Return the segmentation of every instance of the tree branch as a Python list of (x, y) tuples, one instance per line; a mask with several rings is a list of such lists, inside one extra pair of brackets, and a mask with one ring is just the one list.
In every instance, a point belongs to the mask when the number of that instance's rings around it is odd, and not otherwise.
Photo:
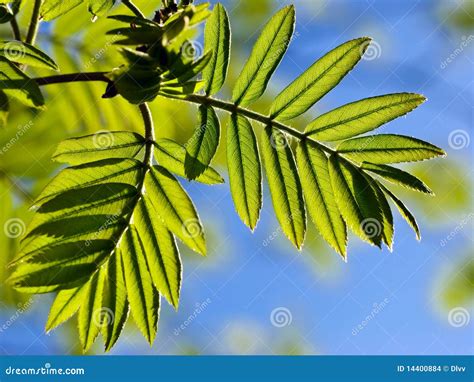
[[(232, 103), (209, 97), (202, 95), (194, 94), (186, 97), (184, 100), (198, 104), (212, 106), (230, 113), (237, 113), (245, 116), (253, 120), (261, 123), (265, 125), (273, 127), (283, 131), (292, 136), (300, 140), (305, 140), (310, 141), (321, 149), (330, 154), (335, 153), (335, 150), (309, 137), (305, 134), (289, 126), (279, 122), (267, 116), (242, 107)], [(174, 98), (171, 95), (170, 98)]]
[(14, 39), (18, 41), (21, 41), (21, 34), (18, 23), (15, 16), (10, 20), (10, 24), (12, 29)]
[(111, 83), (112, 81), (106, 77), (107, 72), (91, 72), (87, 73), (75, 73), (36, 78), (34, 79), (39, 86), (49, 85), (54, 84), (62, 83), (79, 82), (92, 82), (97, 81), (102, 82)]
[(40, 11), (42, 3), (42, 0), (35, 0), (35, 2), (33, 8), (32, 16), (30, 24), (28, 30), (25, 42), (29, 44), (34, 45), (36, 38), (38, 30), (39, 25)]

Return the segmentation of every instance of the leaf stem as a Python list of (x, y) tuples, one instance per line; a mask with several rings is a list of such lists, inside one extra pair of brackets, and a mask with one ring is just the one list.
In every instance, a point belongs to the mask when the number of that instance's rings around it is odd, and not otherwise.
[(271, 126), (283, 131), (292, 136), (300, 140), (306, 140), (310, 141), (329, 154), (335, 153), (335, 150), (309, 137), (305, 134), (289, 126), (275, 120), (270, 117), (239, 106), (235, 104), (203, 95), (194, 94), (186, 97), (184, 100), (194, 103), (199, 104), (212, 106), (230, 113), (237, 113), (245, 116), (253, 120), (261, 123), (267, 126)]
[(36, 38), (38, 30), (39, 24), (40, 15), (40, 11), (42, 3), (42, 0), (35, 0), (30, 24), (28, 30), (25, 42), (29, 44), (34, 45)]
[(21, 41), (21, 32), (16, 18), (15, 16), (10, 20), (10, 24), (12, 29), (14, 39), (18, 41)]
[(153, 143), (155, 139), (154, 126), (151, 112), (149, 106), (145, 103), (138, 105), (143, 119), (145, 129), (146, 147), (144, 162), (147, 166), (151, 166), (153, 161)]
[(145, 18), (145, 16), (135, 4), (130, 0), (122, 0), (122, 3), (127, 7), (137, 16), (141, 18)]
[(36, 83), (40, 86), (62, 83), (79, 82), (88, 82), (97, 81), (111, 83), (112, 81), (106, 77), (106, 72), (91, 72), (87, 73), (75, 73), (36, 78), (35, 79)]

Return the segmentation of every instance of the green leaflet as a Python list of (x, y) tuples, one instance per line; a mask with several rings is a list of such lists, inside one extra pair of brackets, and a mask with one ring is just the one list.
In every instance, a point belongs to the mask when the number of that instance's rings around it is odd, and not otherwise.
[(51, 307), (46, 326), (46, 331), (49, 332), (69, 319), (76, 313), (80, 306), (85, 293), (86, 287), (82, 286), (77, 288), (67, 289), (59, 291)]
[(55, 70), (59, 70), (57, 64), (46, 54), (37, 48), (29, 44), (17, 41), (0, 41), (0, 56), (4, 57), (14, 62), (31, 66)]
[(106, 273), (104, 269), (102, 268), (95, 274), (87, 285), (85, 289), (83, 302), (79, 310), (78, 317), (78, 321), (79, 337), (83, 346), (84, 352), (88, 351), (94, 342), (100, 332), (103, 316), (101, 310), (104, 285)]
[(180, 257), (174, 237), (168, 230), (159, 217), (159, 212), (151, 204), (148, 198), (144, 198), (140, 201), (134, 216), (134, 224), (142, 240), (145, 255), (153, 282), (158, 291), (177, 309), (179, 302), (179, 297), (182, 275), (182, 266)]
[(52, 159), (58, 162), (74, 165), (80, 165), (89, 162), (112, 158), (132, 158), (136, 156), (145, 145), (145, 140), (141, 135), (130, 132), (125, 132), (99, 131), (98, 133), (78, 138), (74, 138), (66, 140), (60, 143), (54, 154)]
[(168, 229), (183, 241), (189, 247), (201, 255), (205, 255), (206, 251), (206, 247), (202, 225), (192, 202), (187, 194), (174, 176), (161, 166), (154, 166), (145, 181), (146, 196), (159, 213)]
[(244, 223), (253, 231), (256, 226), (259, 218), (262, 205), (262, 177), (260, 159), (256, 138), (252, 127), (248, 119), (243, 116), (233, 114), (227, 130), (227, 161), (231, 192), (237, 212)]
[(109, 260), (107, 266), (107, 276), (105, 281), (103, 298), (101, 311), (103, 316), (101, 331), (104, 337), (105, 349), (107, 352), (114, 346), (120, 335), (128, 317), (129, 309), (129, 305), (127, 297), (122, 260), (120, 256), (120, 251), (118, 248), (114, 253)]
[(277, 13), (272, 18), (265, 26), (255, 45), (249, 58), (236, 82), (233, 93), (233, 102), (239, 105), (246, 106), (259, 98), (264, 92), (271, 77), (284, 55), (288, 47), (294, 30), (295, 18), (295, 13), (294, 6), (290, 5), (283, 8)]
[(50, 21), (70, 11), (77, 6), (81, 4), (84, 0), (45, 0), (42, 2), (40, 14), (42, 19), (46, 21)]
[(57, 0), (43, 0), (40, 13), (41, 20), (47, 21), (51, 21), (69, 12), (81, 4), (87, 2), (84, 0), (67, 0), (63, 1)]
[(366, 161), (377, 164), (381, 164), (420, 161), (446, 155), (443, 150), (427, 142), (414, 138), (406, 136), (390, 134), (381, 134), (378, 135), (356, 138), (342, 142), (337, 149), (338, 152), (356, 161), (361, 162)]
[(195, 131), (193, 135), (186, 144), (186, 148), (187, 154), (185, 160), (185, 170), (187, 178), (191, 179), (195, 179), (202, 174), (208, 167), (216, 153), (219, 144), (220, 136), (220, 122), (213, 108), (203, 105), (199, 109), (199, 126)]
[(421, 240), (421, 233), (418, 225), (416, 219), (410, 211), (400, 199), (396, 197), (393, 193), (384, 186), (379, 183), (380, 188), (389, 196), (398, 209), (401, 215), (413, 229), (415, 231), (418, 241)]
[(130, 304), (131, 313), (138, 327), (150, 344), (152, 344), (156, 335), (160, 304), (160, 298), (153, 284), (145, 254), (145, 249), (134, 225), (125, 233), (123, 240), (123, 250), (120, 251), (123, 263), (123, 267), (125, 276), (125, 283)]
[[(186, 148), (183, 146), (171, 140), (162, 138), (164, 139), (158, 139), (155, 143), (155, 158), (159, 164), (173, 173), (179, 176), (186, 178), (185, 169)], [(207, 167), (205, 171), (194, 180), (202, 183), (211, 185), (224, 183), (224, 180), (218, 172), (211, 167)]]
[(302, 141), (298, 146), (296, 152), (296, 158), (307, 207), (312, 220), (324, 239), (345, 259), (347, 256), (347, 229), (344, 221), (339, 211), (331, 184), (327, 156), (321, 149), (309, 141)]
[(294, 118), (304, 113), (340, 82), (353, 68), (360, 60), (372, 39), (365, 37), (349, 41), (337, 47), (318, 60), (305, 72), (279, 94), (272, 104), (270, 110), (270, 118), (283, 121)]
[(219, 92), (223, 85), (227, 76), (230, 55), (231, 41), (231, 35), (230, 26), (227, 13), (223, 5), (219, 3), (214, 8), (212, 14), (206, 23), (204, 37), (205, 50), (212, 50), (212, 56), (209, 65), (203, 70), (203, 78), (206, 83), (205, 91), (208, 96), (213, 95)]
[(69, 167), (58, 174), (45, 188), (35, 202), (37, 204), (50, 199), (62, 193), (89, 186), (112, 182), (128, 184), (134, 186), (138, 184), (142, 174), (143, 166), (140, 161), (131, 159), (106, 159), (98, 161), (76, 166)]
[(425, 102), (426, 98), (418, 94), (408, 93), (398, 93), (368, 98), (347, 104), (320, 116), (307, 126), (306, 130), (306, 134), (318, 140), (325, 141), (336, 141), (354, 137), (375, 129), (390, 121), (406, 114)]
[(44, 104), (44, 98), (38, 86), (35, 81), (33, 81), (21, 71), (11, 62), (0, 55), (0, 89), (7, 95), (16, 99), (27, 106), (37, 108), (42, 108)]
[[(394, 221), (392, 212), (389, 204), (385, 195), (375, 180), (366, 174), (364, 175), (371, 186), (377, 197), (378, 203), (380, 207), (380, 211), (382, 216), (382, 221), (383, 225), (382, 230), (382, 240), (391, 252), (393, 248), (394, 234)], [(374, 225), (373, 224), (372, 229), (374, 229), (378, 226)], [(369, 227), (367, 227), (365, 232), (367, 232)]]
[(89, 12), (95, 16), (103, 16), (107, 14), (113, 6), (115, 2), (115, 0), (88, 0), (88, 8)]
[(383, 230), (383, 218), (378, 201), (377, 196), (373, 189), (361, 171), (344, 159), (333, 153), (329, 159), (329, 168), (332, 186), (338, 207), (341, 214), (348, 225), (359, 237), (368, 242), (377, 246), (381, 246)]
[(306, 230), (306, 213), (302, 190), (293, 154), (286, 137), (281, 131), (266, 127), (262, 136), (262, 153), (269, 186), (276, 215), (284, 233), (297, 248), (301, 249), (304, 241)]
[(391, 182), (392, 183), (397, 184), (410, 189), (424, 193), (433, 195), (433, 193), (426, 184), (416, 177), (400, 169), (387, 165), (379, 165), (367, 162), (363, 162), (361, 167), (364, 169), (376, 174)]

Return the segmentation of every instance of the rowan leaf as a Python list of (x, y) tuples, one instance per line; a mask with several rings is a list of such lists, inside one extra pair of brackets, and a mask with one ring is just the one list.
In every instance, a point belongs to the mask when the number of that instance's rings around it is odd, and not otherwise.
[(325, 152), (309, 141), (302, 141), (298, 146), (296, 152), (296, 159), (306, 202), (307, 208), (313, 222), (324, 239), (345, 259), (347, 255), (347, 229), (344, 221), (340, 213), (335, 199), (335, 195), (332, 188), (328, 164), (328, 159)]
[(209, 18), (206, 23), (204, 35), (204, 45), (206, 50), (211, 50), (212, 54), (209, 65), (203, 70), (203, 78), (206, 83), (205, 91), (208, 96), (213, 95), (219, 92), (226, 80), (230, 57), (231, 41), (231, 36), (230, 25), (227, 13), (223, 5), (219, 3), (214, 7), (212, 14)]
[(362, 100), (347, 104), (322, 115), (317, 118), (307, 126), (305, 133), (315, 139), (322, 141), (336, 141), (354, 137), (361, 134), (371, 131), (395, 119), (408, 113), (420, 105), (427, 99), (419, 94), (405, 93), (400, 93), (368, 98)]
[(279, 94), (270, 107), (270, 118), (283, 121), (291, 119), (303, 114), (339, 83), (353, 68), (360, 60), (370, 43), (370, 38), (365, 37), (353, 40), (345, 43), (332, 50), (317, 61), (306, 71)]
[(373, 189), (361, 171), (349, 162), (342, 158), (336, 154), (332, 154), (329, 159), (329, 169), (333, 191), (339, 210), (345, 221), (352, 231), (362, 239), (370, 243), (380, 247), (382, 242), (383, 218), (377, 196)]
[(4, 57), (9, 60), (18, 63), (28, 65), (34, 67), (44, 68), (58, 71), (59, 69), (56, 63), (45, 53), (36, 47), (26, 43), (18, 41), (0, 41), (0, 56)]
[(337, 151), (341, 154), (354, 160), (360, 162), (366, 161), (377, 164), (384, 164), (420, 161), (446, 155), (443, 150), (427, 142), (414, 138), (406, 136), (390, 134), (375, 135), (351, 139), (343, 142), (338, 146)]
[(236, 210), (243, 222), (252, 230), (254, 230), (258, 222), (262, 205), (262, 177), (260, 159), (256, 138), (250, 122), (243, 116), (233, 114), (228, 127), (227, 136), (227, 160), (231, 193), (235, 204)]
[(42, 19), (46, 21), (50, 21), (62, 15), (67, 13), (82, 3), (83, 3), (83, 0), (44, 0), (42, 3), (40, 13)]
[(294, 157), (287, 139), (281, 131), (270, 127), (266, 127), (262, 136), (262, 153), (264, 161), (264, 166), (266, 173), (275, 212), (284, 233), (297, 248), (301, 249), (304, 241), (306, 230), (306, 214), (303, 193)]
[(217, 151), (220, 138), (220, 122), (213, 108), (204, 105), (199, 108), (199, 125), (186, 145), (185, 171), (187, 178), (193, 180), (203, 174), (209, 166)]
[(375, 164), (368, 162), (363, 162), (361, 167), (366, 170), (378, 175), (392, 183), (397, 184), (410, 189), (420, 192), (433, 195), (432, 190), (422, 181), (413, 175), (398, 168), (387, 165), (379, 164)]
[(261, 97), (264, 92), (271, 77), (284, 55), (289, 45), (294, 30), (295, 18), (295, 13), (294, 6), (290, 5), (283, 8), (272, 17), (270, 21), (266, 24), (253, 48), (252, 52), (248, 60), (240, 74), (235, 85), (232, 98), (235, 104), (245, 106)]

